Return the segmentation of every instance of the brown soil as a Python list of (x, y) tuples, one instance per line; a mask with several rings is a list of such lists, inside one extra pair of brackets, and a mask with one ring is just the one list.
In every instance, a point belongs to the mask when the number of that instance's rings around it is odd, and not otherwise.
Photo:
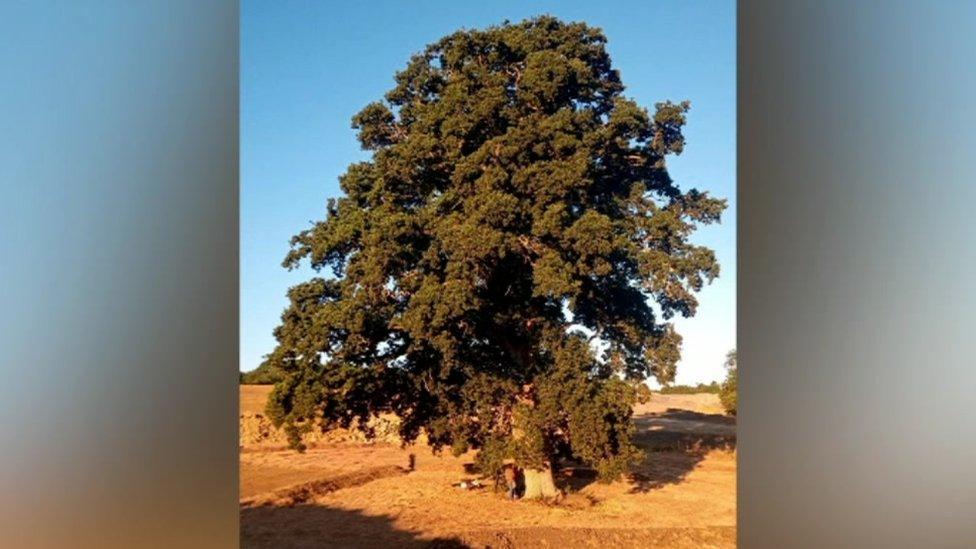
[[(464, 473), (474, 454), (433, 456), (426, 446), (403, 447), (389, 442), (364, 443), (358, 433), (321, 435), (303, 455), (283, 448), (284, 439), (272, 429), (257, 439), (241, 439), (241, 547), (337, 547), (735, 547), (736, 475), (734, 419), (723, 416), (716, 395), (655, 395), (650, 403), (635, 408), (636, 440), (647, 456), (630, 477), (610, 484), (596, 483), (591, 470), (564, 470), (556, 482), (569, 494), (559, 505), (505, 499), (504, 490), (494, 491), (491, 484), (466, 491), (453, 485), (476, 476)], [(241, 431), (261, 413), (268, 387), (241, 387)], [(415, 470), (409, 471), (410, 455), (415, 455)]]

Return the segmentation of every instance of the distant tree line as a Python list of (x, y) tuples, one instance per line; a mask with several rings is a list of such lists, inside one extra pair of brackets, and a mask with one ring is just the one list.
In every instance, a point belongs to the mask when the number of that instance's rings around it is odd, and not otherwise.
[(240, 372), (239, 379), (239, 384), (268, 385), (272, 385), (278, 382), (282, 379), (281, 373), (268, 362), (264, 362), (257, 368), (248, 372)]
[(685, 384), (665, 386), (661, 388), (658, 392), (662, 394), (693, 394), (704, 393), (719, 394), (721, 390), (721, 386), (718, 381), (714, 381), (707, 384), (703, 383), (699, 383), (696, 385), (685, 385)]

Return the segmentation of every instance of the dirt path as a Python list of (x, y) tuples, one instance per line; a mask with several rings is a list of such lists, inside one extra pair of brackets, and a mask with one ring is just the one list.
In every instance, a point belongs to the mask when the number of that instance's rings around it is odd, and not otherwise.
[[(450, 486), (466, 476), (463, 468), (474, 456), (433, 456), (426, 447), (400, 448), (394, 444), (323, 443), (303, 454), (266, 447), (241, 449), (241, 547), (536, 547), (735, 547), (735, 428), (733, 419), (713, 414), (711, 395), (691, 395), (696, 402), (656, 395), (652, 405), (636, 409), (637, 441), (648, 454), (631, 478), (610, 484), (595, 483), (589, 476), (562, 479), (563, 485), (573, 489), (563, 504), (555, 507), (533, 502), (511, 502), (489, 488), (467, 491)], [(242, 393), (242, 413), (257, 413), (244, 408), (245, 395), (253, 408), (260, 390), (245, 387)], [(406, 473), (410, 453), (416, 456), (416, 470)]]

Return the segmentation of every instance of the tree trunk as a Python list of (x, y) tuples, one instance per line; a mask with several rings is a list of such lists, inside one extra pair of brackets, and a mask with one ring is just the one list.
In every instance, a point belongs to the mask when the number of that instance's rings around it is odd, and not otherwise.
[(524, 484), (525, 488), (523, 499), (549, 499), (558, 497), (560, 494), (555, 485), (551, 467), (546, 467), (542, 469), (523, 469)]

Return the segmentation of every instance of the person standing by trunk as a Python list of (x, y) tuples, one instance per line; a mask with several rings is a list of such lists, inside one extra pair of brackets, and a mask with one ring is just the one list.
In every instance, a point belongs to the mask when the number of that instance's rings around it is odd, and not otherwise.
[(508, 491), (508, 497), (513, 500), (517, 498), (517, 469), (513, 462), (503, 466), (503, 473)]

